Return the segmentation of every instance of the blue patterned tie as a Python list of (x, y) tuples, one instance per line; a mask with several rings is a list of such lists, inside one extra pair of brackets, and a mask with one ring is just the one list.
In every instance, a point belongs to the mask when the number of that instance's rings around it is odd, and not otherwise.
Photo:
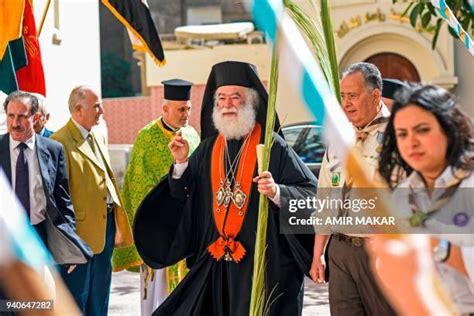
[(20, 143), (17, 147), (20, 151), (17, 161), (16, 168), (16, 173), (15, 192), (18, 198), (22, 204), (26, 212), (29, 220), (30, 218), (30, 207), (29, 184), (29, 178), (28, 163), (27, 158), (25, 154), (25, 150), (28, 146), (24, 143)]

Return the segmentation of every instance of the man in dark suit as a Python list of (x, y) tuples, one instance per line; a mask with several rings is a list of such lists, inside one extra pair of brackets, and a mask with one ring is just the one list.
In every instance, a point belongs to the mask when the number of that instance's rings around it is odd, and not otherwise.
[(4, 107), (7, 118), (7, 125), (8, 133), (0, 136), (0, 166), (4, 171), (17, 196), (24, 208), (31, 223), (52, 254), (56, 262), (71, 272), (75, 265), (86, 263), (92, 256), (92, 252), (88, 245), (76, 234), (75, 221), (75, 216), (70, 197), (65, 158), (63, 147), (60, 143), (35, 134), (33, 126), (39, 117), (37, 98), (26, 92), (17, 91), (10, 94), (4, 102)]

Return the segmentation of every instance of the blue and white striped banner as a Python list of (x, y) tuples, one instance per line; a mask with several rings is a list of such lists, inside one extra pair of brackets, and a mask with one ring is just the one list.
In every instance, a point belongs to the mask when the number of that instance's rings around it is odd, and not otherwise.
[(11, 261), (21, 261), (33, 268), (42, 273), (45, 266), (48, 265), (52, 266), (54, 261), (34, 229), (29, 223), (24, 210), (12, 190), (2, 170), (0, 169), (0, 199), (1, 203), (0, 210), (0, 265), (7, 264)]
[(280, 61), (280, 70), (289, 80), (297, 94), (301, 96), (307, 107), (314, 116), (318, 124), (323, 125), (323, 131), (326, 142), (331, 144), (331, 149), (340, 157), (345, 157), (348, 149), (353, 145), (355, 137), (353, 128), (343, 112), (337, 100), (329, 86), (321, 70), (295, 23), (284, 10), (282, 2), (274, 0), (254, 0), (252, 6), (253, 16), (258, 26), (265, 31), (271, 41), (274, 43), (278, 33), (278, 42)]
[[(468, 50), (471, 55), (474, 56), (474, 44), (467, 32), (463, 29), (455, 16), (447, 5), (445, 0), (431, 0), (431, 2), (436, 9), (437, 13), (446, 21), (451, 28), (456, 34), (463, 43)], [(474, 13), (474, 0), (471, 0), (471, 7)]]

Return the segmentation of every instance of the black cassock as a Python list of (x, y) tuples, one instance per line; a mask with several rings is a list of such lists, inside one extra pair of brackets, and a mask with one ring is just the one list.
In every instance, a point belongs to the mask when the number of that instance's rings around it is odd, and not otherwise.
[[(205, 139), (190, 157), (188, 166), (180, 180), (172, 179), (171, 173), (156, 186), (145, 199), (136, 214), (134, 226), (134, 237), (137, 248), (144, 261), (151, 267), (156, 269), (170, 266), (185, 258), (190, 271), (179, 285), (156, 311), (152, 315), (240, 315), (248, 315), (250, 302), (254, 257), (254, 250), (257, 222), (259, 195), (256, 184), (252, 185), (250, 199), (242, 228), (235, 240), (241, 242), (246, 250), (246, 254), (239, 263), (213, 259), (206, 248), (219, 237), (213, 216), (213, 197), (211, 182), (211, 155), (216, 135)], [(266, 267), (266, 300), (275, 300), (271, 305), (270, 315), (299, 315), (301, 311), (301, 293), (304, 275), (308, 273), (311, 265), (314, 235), (291, 235), (279, 233), (279, 209), (270, 201), (267, 236)], [(272, 148), (269, 170), (275, 181), (280, 187), (280, 202), (282, 210), (288, 210), (288, 200), (293, 199), (305, 199), (309, 196), (314, 196), (316, 191), (316, 178), (281, 137), (274, 133), (275, 141)], [(243, 141), (228, 141), (229, 154), (232, 162)], [(267, 296), (274, 289), (272, 297)], [(257, 175), (257, 166), (253, 174)]]

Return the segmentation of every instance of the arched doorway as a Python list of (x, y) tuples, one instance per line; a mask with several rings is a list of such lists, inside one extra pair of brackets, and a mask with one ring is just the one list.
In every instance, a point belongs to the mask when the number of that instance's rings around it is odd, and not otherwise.
[(403, 81), (418, 82), (420, 81), (420, 77), (418, 72), (415, 66), (406, 58), (398, 54), (392, 53), (378, 53), (380, 54), (373, 55), (364, 61), (375, 64), (381, 72), (383, 78), (389, 78), (398, 79)]

